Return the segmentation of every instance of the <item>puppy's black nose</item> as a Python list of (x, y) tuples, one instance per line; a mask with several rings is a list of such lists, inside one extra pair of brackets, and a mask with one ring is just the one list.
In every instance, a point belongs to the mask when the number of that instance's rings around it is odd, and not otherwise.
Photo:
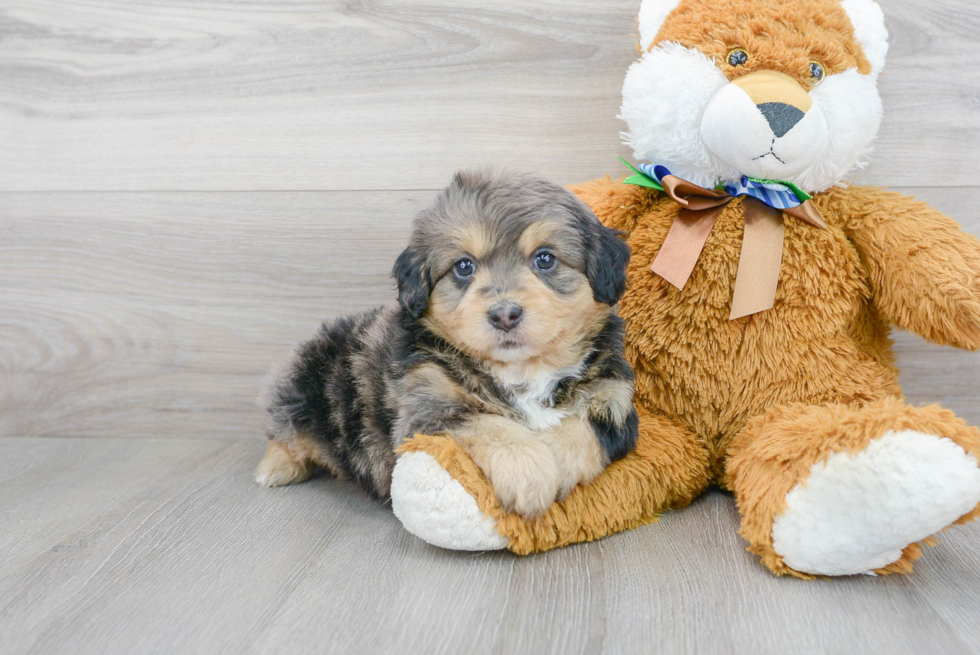
[(789, 104), (777, 102), (769, 102), (756, 105), (766, 119), (777, 138), (781, 138), (793, 128), (806, 115), (803, 111)]
[(488, 317), (489, 321), (494, 328), (504, 331), (509, 331), (518, 325), (522, 318), (522, 307), (510, 301), (502, 301), (491, 306), (488, 312)]

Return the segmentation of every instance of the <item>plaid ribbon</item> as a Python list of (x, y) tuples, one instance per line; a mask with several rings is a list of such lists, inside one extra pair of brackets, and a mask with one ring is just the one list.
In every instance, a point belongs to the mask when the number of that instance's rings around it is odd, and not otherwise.
[[(743, 176), (737, 182), (718, 186), (730, 195), (737, 197), (747, 196), (752, 197), (775, 209), (783, 210), (798, 207), (811, 197), (792, 183), (773, 180), (765, 180)], [(636, 167), (646, 176), (654, 180), (662, 187), (662, 178), (672, 173), (665, 166), (641, 163)]]
[(744, 235), (734, 288), (730, 316), (732, 320), (773, 308), (778, 279), (784, 239), (784, 213), (818, 228), (826, 228), (826, 223), (806, 193), (790, 182), (757, 179), (744, 176), (736, 183), (706, 189), (675, 176), (664, 166), (640, 163), (636, 168), (620, 158), (633, 173), (624, 183), (663, 191), (681, 206), (650, 269), (679, 289), (683, 289), (692, 273), (713, 226), (727, 204), (736, 197), (743, 197)]
[(724, 186), (726, 192), (734, 196), (750, 196), (773, 208), (782, 210), (800, 206), (802, 202), (788, 186), (777, 182), (759, 182), (744, 176), (735, 184)]

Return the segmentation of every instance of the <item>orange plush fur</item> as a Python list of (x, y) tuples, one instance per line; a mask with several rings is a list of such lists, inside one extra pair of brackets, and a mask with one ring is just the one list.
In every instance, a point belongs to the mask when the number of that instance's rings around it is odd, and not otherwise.
[[(596, 538), (653, 521), (659, 512), (687, 504), (712, 482), (734, 491), (742, 518), (741, 535), (774, 573), (811, 577), (787, 567), (772, 546), (773, 519), (786, 508), (786, 494), (833, 452), (857, 452), (888, 430), (916, 430), (949, 438), (968, 452), (980, 458), (980, 432), (938, 406), (911, 408), (904, 403), (888, 332), (891, 324), (940, 343), (976, 351), (980, 343), (980, 243), (942, 213), (903, 195), (869, 187), (834, 188), (813, 198), (829, 226), (821, 231), (787, 216), (784, 248), (774, 308), (730, 322), (729, 316), (743, 233), (742, 201), (728, 203), (711, 232), (695, 269), (682, 291), (649, 270), (680, 207), (663, 193), (605, 178), (572, 188), (605, 224), (623, 231), (633, 252), (628, 274), (630, 284), (619, 309), (627, 324), (627, 358), (636, 371), (636, 403), (641, 417), (638, 449), (532, 523), (502, 512), (481, 472), (450, 438), (419, 437), (405, 448), (428, 452), (475, 497), (481, 509), (496, 520), (512, 551), (523, 554)], [(838, 1), (719, 0), (710, 4), (682, 0), (656, 38), (698, 48), (713, 57), (729, 80), (759, 68), (783, 72), (803, 83), (816, 47), (829, 75), (851, 67), (868, 74), (869, 65)], [(752, 65), (735, 69), (723, 62), (732, 42), (753, 52)], [(908, 572), (920, 548), (910, 543), (901, 558), (878, 573)], [(762, 6), (770, 20), (747, 19), (742, 8)]]
[(838, 73), (855, 66), (861, 74), (868, 74), (871, 68), (858, 43), (854, 40), (849, 18), (837, 0), (808, 0), (804, 2), (785, 2), (781, 0), (715, 0), (709, 4), (687, 0), (683, 0), (674, 11), (669, 21), (658, 34), (655, 44), (662, 42), (675, 42), (687, 47), (694, 47), (719, 62), (724, 62), (731, 44), (737, 44), (753, 54), (748, 63), (736, 69), (726, 63), (722, 63), (722, 70), (730, 77), (747, 74), (760, 70), (770, 70), (784, 73), (804, 84), (809, 84), (808, 66), (811, 61), (818, 60), (826, 67), (828, 75)]

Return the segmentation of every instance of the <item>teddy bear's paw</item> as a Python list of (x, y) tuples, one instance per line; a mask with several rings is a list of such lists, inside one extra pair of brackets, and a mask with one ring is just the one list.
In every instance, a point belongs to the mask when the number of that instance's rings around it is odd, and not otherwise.
[(900, 559), (905, 548), (945, 528), (974, 509), (980, 502), (980, 469), (976, 458), (950, 439), (911, 430), (890, 431), (858, 453), (838, 452), (811, 467), (809, 477), (794, 487), (786, 496), (787, 509), (775, 519), (772, 530), (773, 548), (790, 568), (800, 572), (817, 575), (846, 575), (864, 573), (882, 568)]
[(508, 546), (508, 539), (497, 531), (495, 520), (482, 511), (473, 497), (428, 453), (419, 451), (405, 453), (398, 459), (392, 475), (391, 492), (392, 507), (396, 516), (410, 533), (433, 545), (448, 549), (474, 551), (500, 550)]

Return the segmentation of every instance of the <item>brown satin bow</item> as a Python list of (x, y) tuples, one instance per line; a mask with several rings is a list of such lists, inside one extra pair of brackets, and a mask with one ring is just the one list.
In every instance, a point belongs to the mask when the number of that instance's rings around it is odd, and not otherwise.
[[(742, 246), (731, 306), (730, 320), (767, 310), (773, 307), (782, 256), (784, 233), (783, 212), (821, 229), (827, 227), (824, 219), (809, 199), (796, 208), (776, 209), (750, 196), (741, 196), (745, 221)], [(666, 193), (682, 207), (650, 269), (679, 289), (683, 289), (689, 279), (713, 226), (727, 204), (735, 197), (723, 190), (706, 189), (672, 175), (665, 175), (660, 181)]]

